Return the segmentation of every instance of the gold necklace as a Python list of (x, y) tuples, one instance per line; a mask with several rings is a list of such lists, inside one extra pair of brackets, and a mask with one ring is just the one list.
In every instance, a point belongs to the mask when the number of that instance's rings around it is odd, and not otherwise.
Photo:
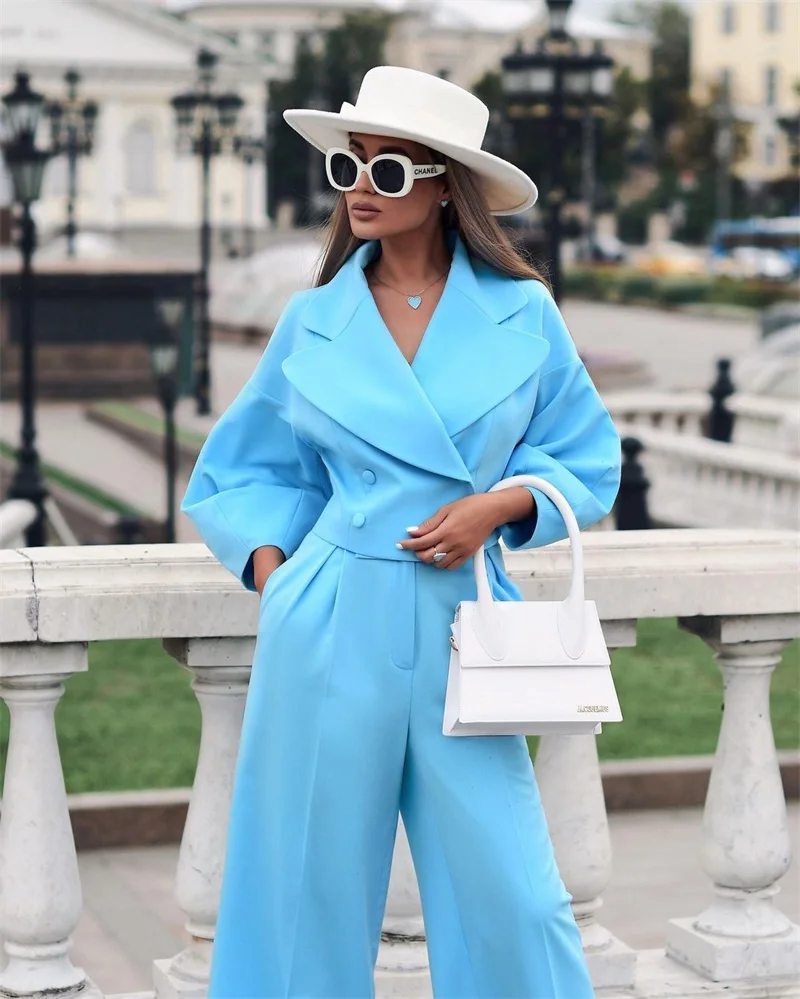
[(421, 303), (423, 294), (440, 281), (449, 272), (449, 267), (427, 286), (418, 293), (413, 295), (408, 295), (404, 292), (390, 285), (378, 277), (377, 273), (373, 272), (373, 278), (376, 282), (405, 297), (408, 304), (412, 309), (418, 309)]

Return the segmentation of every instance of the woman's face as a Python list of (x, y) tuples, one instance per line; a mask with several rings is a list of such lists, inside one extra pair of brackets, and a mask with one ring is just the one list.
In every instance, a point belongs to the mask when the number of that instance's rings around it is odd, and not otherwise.
[[(362, 172), (354, 189), (344, 193), (352, 232), (356, 237), (367, 240), (378, 239), (413, 231), (422, 228), (436, 228), (442, 213), (441, 201), (449, 197), (446, 174), (416, 180), (408, 194), (398, 198), (387, 197), (376, 192), (367, 173)], [(406, 156), (415, 164), (428, 164), (432, 162), (430, 152), (422, 145), (411, 140), (357, 133), (352, 133), (348, 147), (364, 164), (381, 153), (398, 153)]]

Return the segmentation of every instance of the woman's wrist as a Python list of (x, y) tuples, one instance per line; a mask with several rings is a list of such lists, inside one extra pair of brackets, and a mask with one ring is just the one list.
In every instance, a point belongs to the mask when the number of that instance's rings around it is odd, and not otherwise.
[(495, 526), (497, 528), (506, 524), (524, 520), (536, 513), (536, 505), (532, 493), (525, 487), (511, 487), (511, 488), (487, 494), (493, 505)]
[(266, 580), (273, 571), (286, 561), (285, 553), (278, 546), (266, 545), (255, 549), (252, 556), (254, 583), (257, 591), (261, 593)]

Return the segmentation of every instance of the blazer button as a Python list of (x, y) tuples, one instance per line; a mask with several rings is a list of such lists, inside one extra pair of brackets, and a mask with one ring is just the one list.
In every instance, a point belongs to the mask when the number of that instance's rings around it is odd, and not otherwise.
[(374, 484), (376, 480), (376, 476), (374, 472), (369, 469), (365, 469), (362, 473), (362, 478), (365, 483), (370, 484)]
[(366, 518), (364, 514), (360, 512), (353, 514), (351, 522), (354, 527), (359, 528), (363, 526), (366, 522)]

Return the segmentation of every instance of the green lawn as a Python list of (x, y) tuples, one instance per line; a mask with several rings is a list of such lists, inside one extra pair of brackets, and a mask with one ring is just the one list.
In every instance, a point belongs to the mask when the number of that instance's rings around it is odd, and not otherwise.
[[(54, 483), (85, 498), (100, 507), (125, 516), (132, 516), (143, 519), (147, 516), (130, 504), (106, 492), (99, 487), (85, 481), (53, 465), (41, 462), (41, 471), (46, 481)], [(0, 440), (0, 457), (10, 460), (16, 460), (17, 451), (13, 446), (4, 441)]]
[[(68, 792), (186, 786), (192, 783), (200, 728), (199, 708), (190, 687), (190, 675), (166, 655), (155, 640), (96, 643), (90, 649), (90, 672), (69, 679), (56, 716)], [(626, 721), (606, 726), (598, 741), (601, 759), (714, 753), (720, 721), (721, 675), (703, 641), (678, 630), (674, 620), (642, 621), (637, 648), (614, 653), (614, 677)], [(783, 661), (773, 674), (771, 708), (776, 744), (779, 749), (800, 748), (800, 642), (787, 648)], [(5, 761), (8, 725), (5, 705), (0, 706), (0, 760)]]
[[(105, 414), (139, 429), (155, 434), (164, 435), (164, 422), (163, 417), (154, 415), (134, 404), (122, 401), (106, 401), (94, 404), (91, 408), (97, 413)], [(176, 436), (179, 442), (199, 450), (205, 440), (205, 435), (196, 432), (181, 426), (176, 426)]]

